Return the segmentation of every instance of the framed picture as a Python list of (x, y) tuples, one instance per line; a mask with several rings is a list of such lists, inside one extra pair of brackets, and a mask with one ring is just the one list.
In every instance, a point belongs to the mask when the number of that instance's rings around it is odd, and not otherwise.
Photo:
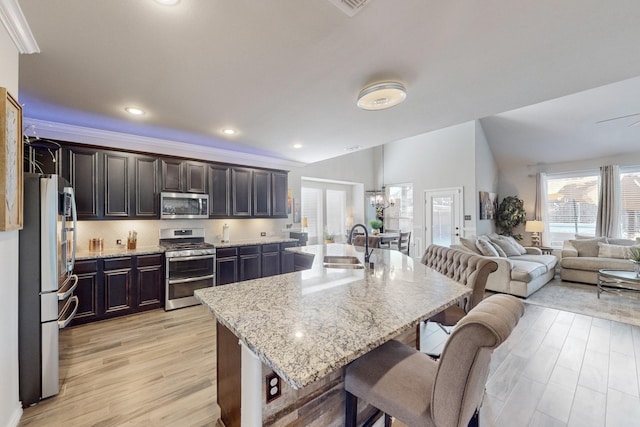
[(479, 217), (480, 220), (494, 220), (496, 215), (497, 207), (497, 194), (488, 192), (481, 191), (479, 194), (479, 210), (480, 208)]
[(23, 228), (23, 169), (22, 165), (23, 153), (22, 128), (22, 107), (9, 93), (6, 88), (0, 88), (0, 212), (0, 231), (18, 230)]
[(300, 202), (300, 201), (294, 198), (293, 201), (293, 223), (300, 223), (301, 221)]

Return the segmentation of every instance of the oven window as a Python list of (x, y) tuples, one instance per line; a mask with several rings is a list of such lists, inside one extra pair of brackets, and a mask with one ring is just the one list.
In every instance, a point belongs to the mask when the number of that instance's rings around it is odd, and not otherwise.
[(173, 280), (186, 279), (204, 276), (209, 276), (213, 274), (215, 270), (214, 266), (215, 258), (211, 256), (207, 256), (205, 257), (172, 258), (168, 259), (168, 279)]
[(208, 279), (204, 279), (193, 281), (178, 283), (169, 284), (168, 289), (169, 296), (168, 297), (170, 300), (193, 296), (194, 290), (213, 286), (214, 282), (213, 277)]

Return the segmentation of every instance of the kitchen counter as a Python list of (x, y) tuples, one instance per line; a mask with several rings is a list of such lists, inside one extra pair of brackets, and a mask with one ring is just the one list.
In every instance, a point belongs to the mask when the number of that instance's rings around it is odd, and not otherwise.
[(247, 246), (278, 243), (298, 242), (298, 239), (289, 238), (283, 237), (256, 237), (258, 238), (232, 240), (228, 243), (220, 242), (209, 242), (217, 248), (237, 247), (242, 246)]
[(76, 260), (81, 260), (101, 258), (111, 258), (127, 256), (148, 255), (146, 254), (164, 253), (165, 249), (159, 246), (147, 246), (145, 247), (139, 247), (135, 249), (127, 249), (127, 247), (107, 249), (102, 251), (96, 252), (85, 250), (78, 251), (76, 254)]
[[(279, 375), (292, 389), (313, 388), (313, 383), (340, 370), (347, 364), (376, 347), (406, 331), (469, 294), (469, 289), (396, 251), (376, 249), (371, 258), (375, 267), (364, 269), (330, 269), (323, 266), (324, 255), (355, 256), (363, 262), (364, 248), (339, 244), (292, 247), (287, 250), (315, 257), (311, 269), (303, 271), (211, 288), (196, 290), (195, 295), (214, 315), (218, 323), (231, 332), (242, 345), (242, 358), (243, 386), (245, 382), (245, 351)], [(243, 403), (243, 421), (249, 407)], [(243, 400), (249, 390), (242, 389)], [(263, 408), (259, 411), (263, 414), (269, 410)], [(257, 377), (256, 382), (262, 383), (263, 379)], [(253, 382), (253, 387), (264, 388)]]

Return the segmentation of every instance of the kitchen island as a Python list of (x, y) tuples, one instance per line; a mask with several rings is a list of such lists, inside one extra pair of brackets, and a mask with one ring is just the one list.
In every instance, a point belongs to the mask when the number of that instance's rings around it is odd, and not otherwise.
[[(415, 325), (470, 294), (469, 289), (398, 252), (380, 249), (374, 250), (371, 259), (374, 265), (366, 268), (326, 268), (323, 262), (326, 256), (354, 256), (363, 263), (364, 249), (350, 245), (332, 244), (287, 249), (314, 258), (311, 269), (303, 271), (195, 291), (197, 298), (211, 310), (217, 321), (218, 401), (225, 426), (260, 426), (295, 422), (305, 425), (343, 425), (344, 410), (342, 380), (343, 368), (350, 362), (387, 341), (404, 333), (411, 333)], [(273, 373), (277, 374), (276, 389), (267, 385)]]

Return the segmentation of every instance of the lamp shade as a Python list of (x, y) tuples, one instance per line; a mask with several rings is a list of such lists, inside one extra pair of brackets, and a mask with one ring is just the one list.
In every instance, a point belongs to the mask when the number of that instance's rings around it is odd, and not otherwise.
[(303, 217), (301, 220), (301, 227), (308, 227), (308, 221), (307, 217)]
[(533, 220), (531, 221), (526, 221), (525, 227), (525, 231), (528, 232), (543, 232), (544, 230), (544, 223), (541, 221)]

